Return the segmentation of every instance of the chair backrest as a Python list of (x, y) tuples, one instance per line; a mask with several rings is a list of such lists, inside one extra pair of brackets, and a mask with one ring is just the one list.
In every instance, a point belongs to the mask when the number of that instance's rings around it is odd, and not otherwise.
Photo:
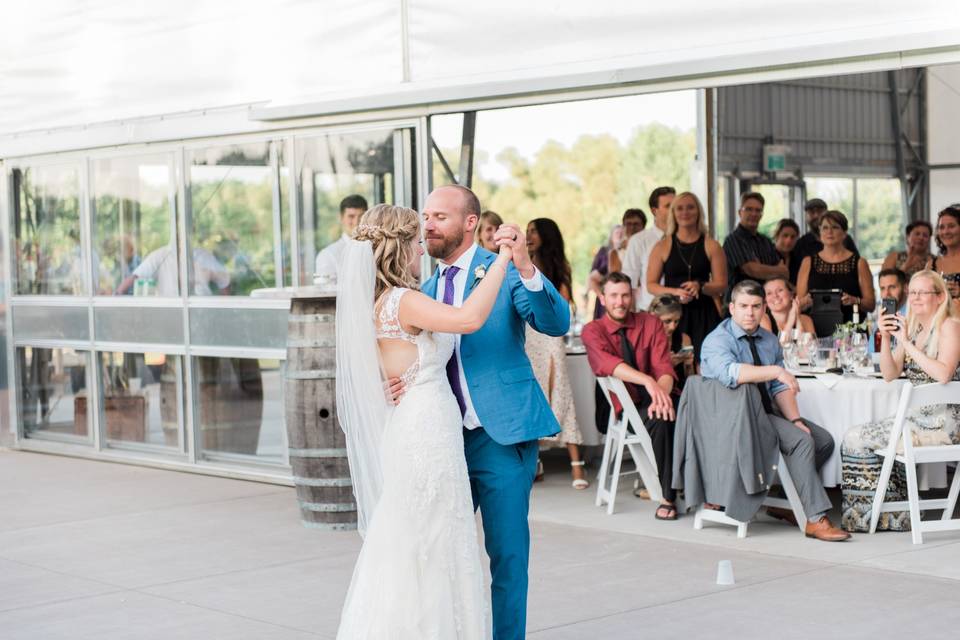
[(609, 377), (597, 377), (597, 382), (610, 408), (608, 420), (608, 432), (617, 422), (617, 418), (615, 414), (615, 408), (611, 396), (610, 380), (615, 380), (615, 378)]
[(627, 390), (623, 381), (612, 376), (607, 379), (611, 390), (617, 397), (620, 401), (623, 408), (623, 416), (628, 422), (634, 426), (634, 431), (638, 434), (642, 432), (646, 432), (646, 428), (638, 410)]
[(903, 436), (904, 452), (910, 455), (913, 448), (910, 425), (906, 418), (911, 410), (939, 404), (955, 404), (960, 403), (960, 382), (950, 382), (945, 384), (935, 383), (921, 385), (916, 387), (909, 383), (904, 384), (890, 437), (888, 455), (894, 455), (897, 443)]

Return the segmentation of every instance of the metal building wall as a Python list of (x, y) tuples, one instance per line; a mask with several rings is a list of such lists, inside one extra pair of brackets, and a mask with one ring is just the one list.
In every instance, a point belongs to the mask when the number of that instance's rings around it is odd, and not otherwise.
[[(828, 174), (893, 177), (897, 175), (897, 156), (889, 77), (887, 72), (871, 73), (718, 88), (719, 169), (722, 173), (749, 176), (762, 174), (763, 144), (781, 144), (789, 147), (785, 174)], [(924, 151), (922, 121), (923, 69), (896, 71), (898, 101), (902, 109), (902, 131), (909, 143), (905, 156), (908, 174), (916, 171), (921, 165), (908, 149), (912, 147), (922, 159)]]

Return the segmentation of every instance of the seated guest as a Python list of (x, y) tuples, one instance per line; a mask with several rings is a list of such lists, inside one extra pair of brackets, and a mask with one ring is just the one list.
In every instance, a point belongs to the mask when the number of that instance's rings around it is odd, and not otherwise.
[(679, 396), (682, 391), (686, 378), (695, 373), (695, 365), (691, 338), (687, 334), (677, 330), (681, 320), (683, 308), (678, 298), (669, 294), (664, 294), (654, 298), (648, 311), (659, 318), (664, 325), (664, 329), (670, 345), (670, 357), (676, 373), (678, 382), (674, 388), (674, 395)]
[(800, 229), (798, 224), (793, 220), (789, 218), (784, 218), (778, 222), (774, 232), (774, 243), (777, 251), (781, 258), (787, 266), (789, 274), (789, 281), (795, 285), (801, 261), (801, 257), (795, 254), (795, 246), (799, 236)]
[(925, 220), (915, 220), (906, 225), (906, 239), (904, 251), (891, 251), (883, 261), (882, 270), (895, 269), (901, 270), (909, 277), (921, 270), (925, 269), (930, 257), (930, 241), (933, 233), (931, 224)]
[(831, 210), (820, 216), (820, 240), (823, 248), (813, 255), (804, 257), (798, 275), (797, 290), (801, 308), (806, 308), (811, 304), (810, 291), (817, 290), (838, 289), (842, 291), (841, 300), (841, 309), (843, 316), (843, 322), (852, 322), (855, 307), (858, 307), (861, 318), (875, 307), (875, 297), (872, 274), (866, 260), (846, 247), (848, 223), (846, 217), (840, 212)]
[(499, 250), (494, 241), (494, 235), (497, 230), (503, 223), (502, 219), (495, 211), (487, 210), (480, 215), (475, 232), (475, 243), (487, 250), (495, 253)]
[[(731, 292), (730, 315), (706, 339), (703, 346), (702, 375), (733, 389), (744, 384), (757, 384), (764, 410), (777, 434), (780, 449), (798, 492), (808, 521), (805, 528), (806, 536), (828, 541), (848, 540), (849, 534), (835, 527), (827, 516), (831, 503), (822, 485), (818, 471), (834, 451), (834, 441), (829, 432), (800, 416), (796, 398), (799, 387), (795, 378), (783, 368), (782, 350), (776, 337), (759, 325), (765, 313), (764, 292), (759, 283), (747, 280), (737, 284)], [(768, 509), (770, 515), (792, 521), (792, 512)]]
[(763, 196), (755, 192), (747, 192), (740, 197), (739, 224), (725, 239), (723, 246), (727, 264), (728, 286), (731, 287), (743, 280), (748, 279), (763, 282), (774, 277), (789, 277), (789, 270), (772, 241), (758, 231), (765, 204)]
[[(919, 385), (960, 380), (960, 322), (953, 314), (945, 282), (936, 272), (925, 270), (916, 273), (909, 281), (909, 312), (906, 316), (881, 314), (879, 323), (881, 336), (880, 367), (885, 380), (894, 380), (904, 373), (912, 385)], [(868, 531), (872, 512), (872, 504), (883, 460), (875, 453), (887, 447), (894, 416), (847, 430), (841, 447), (843, 507), (842, 526), (849, 531)], [(914, 446), (960, 444), (960, 404), (924, 407), (913, 411), (906, 417), (912, 425)], [(895, 465), (885, 496), (892, 501), (906, 500), (906, 481), (903, 466)], [(903, 531), (910, 529), (909, 512), (882, 512), (877, 529)], [(891, 338), (896, 338), (896, 348), (892, 346)]]
[[(669, 344), (661, 322), (657, 317), (645, 312), (633, 312), (633, 291), (630, 279), (622, 273), (614, 272), (604, 278), (601, 290), (601, 299), (605, 309), (604, 317), (587, 324), (583, 329), (582, 338), (592, 370), (597, 377), (613, 376), (623, 381), (643, 420), (652, 442), (663, 495), (663, 499), (655, 514), (656, 519), (675, 520), (678, 513), (674, 504), (676, 492), (671, 488), (675, 413), (671, 394), (676, 377), (670, 357)], [(619, 401), (614, 397), (616, 408), (619, 413)]]
[[(896, 300), (898, 313), (906, 317), (907, 312), (907, 296), (906, 298), (908, 276), (898, 268), (889, 268), (881, 271), (878, 275), (878, 282), (881, 300), (888, 298)], [(879, 353), (881, 334), (877, 325), (873, 330), (872, 338), (868, 344), (868, 350), (870, 354)]]
[(765, 299), (767, 311), (761, 321), (761, 327), (779, 336), (780, 343), (785, 344), (795, 339), (795, 329), (800, 333), (815, 333), (813, 320), (801, 312), (799, 303), (796, 297), (794, 285), (781, 276), (767, 281), (764, 285)]

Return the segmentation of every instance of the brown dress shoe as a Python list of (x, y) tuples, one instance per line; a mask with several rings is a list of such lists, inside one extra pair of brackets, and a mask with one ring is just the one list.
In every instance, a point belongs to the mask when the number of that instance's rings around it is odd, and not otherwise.
[(843, 530), (834, 526), (827, 516), (823, 516), (815, 523), (806, 523), (805, 532), (806, 537), (813, 538), (824, 541), (844, 541), (850, 538), (850, 534)]

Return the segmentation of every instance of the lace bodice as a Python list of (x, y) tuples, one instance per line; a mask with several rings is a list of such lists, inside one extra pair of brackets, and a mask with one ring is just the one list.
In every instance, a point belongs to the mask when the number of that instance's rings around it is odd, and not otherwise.
[(418, 359), (399, 377), (408, 388), (415, 384), (423, 384), (437, 380), (446, 380), (445, 367), (453, 352), (456, 337), (449, 334), (437, 334), (427, 331), (422, 331), (416, 335), (406, 332), (403, 328), (398, 318), (400, 302), (404, 294), (411, 289), (395, 287), (385, 293), (379, 302), (376, 314), (376, 339), (399, 339), (416, 345), (418, 349)]

